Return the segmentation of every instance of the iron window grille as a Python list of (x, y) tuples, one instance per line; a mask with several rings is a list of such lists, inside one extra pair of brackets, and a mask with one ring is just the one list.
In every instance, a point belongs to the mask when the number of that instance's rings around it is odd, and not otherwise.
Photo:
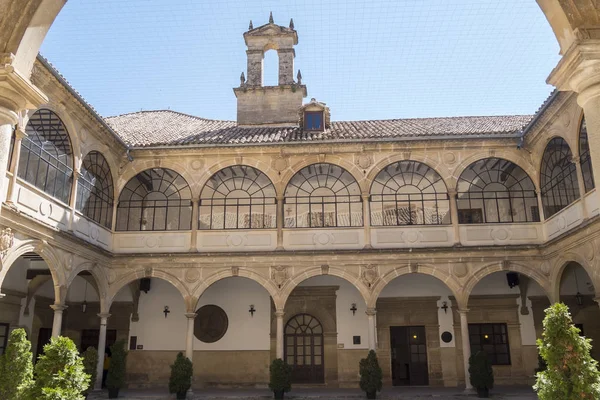
[(583, 178), (586, 193), (592, 190), (595, 186), (592, 167), (591, 162), (589, 145), (585, 118), (583, 118), (580, 126), (579, 139), (579, 148), (580, 162)]
[(445, 184), (437, 172), (423, 163), (412, 161), (399, 161), (384, 168), (377, 174), (371, 186), (370, 195), (371, 226), (429, 225), (450, 224), (449, 200)]
[(486, 158), (475, 162), (470, 165), (462, 172), (457, 185), (457, 205), (460, 224), (487, 223), (504, 223), (535, 222), (539, 221), (537, 194), (532, 180), (522, 168), (512, 162), (498, 158)]
[(285, 190), (284, 203), (285, 228), (297, 228), (308, 227), (312, 228), (333, 227), (354, 227), (363, 226), (363, 208), (360, 188), (354, 177), (346, 170), (336, 165), (324, 163), (310, 165), (302, 169), (292, 177)]
[(225, 168), (211, 176), (201, 192), (199, 206), (199, 229), (215, 230), (222, 229), (269, 229), (276, 228), (276, 194), (274, 186), (269, 178), (262, 172), (254, 167), (238, 165)]
[(566, 207), (579, 198), (579, 191), (576, 168), (573, 162), (572, 152), (564, 139), (560, 137), (556, 137), (549, 142), (544, 152), (541, 163), (540, 181), (542, 202), (544, 210), (545, 217), (548, 218)]
[(21, 152), (18, 169), (18, 177), (64, 203), (69, 204), (73, 173), (72, 149), (68, 133), (63, 123), (55, 113), (46, 109), (39, 109), (32, 115), (26, 127), (27, 137), (21, 141)]
[(119, 197), (117, 209), (117, 231), (159, 231), (190, 230), (192, 217), (192, 199), (190, 187), (183, 177), (174, 171), (162, 168), (153, 168), (140, 173), (130, 180), (125, 186)]
[(479, 351), (485, 351), (490, 361), (493, 365), (511, 365), (510, 349), (507, 329), (507, 325), (503, 323), (490, 323), (486, 324), (468, 324), (471, 349), (471, 354), (475, 354)]
[(110, 229), (112, 220), (114, 193), (113, 182), (109, 165), (103, 155), (95, 150), (86, 155), (82, 163), (81, 172), (78, 180), (76, 209), (88, 218)]

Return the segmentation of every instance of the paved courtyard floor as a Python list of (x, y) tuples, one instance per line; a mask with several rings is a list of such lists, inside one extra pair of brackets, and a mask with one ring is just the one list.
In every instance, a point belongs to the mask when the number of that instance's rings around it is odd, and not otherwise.
[[(378, 395), (378, 399), (385, 400), (423, 400), (428, 399), (437, 400), (450, 399), (465, 400), (478, 398), (475, 394), (466, 394), (461, 389), (451, 388), (412, 387), (408, 388), (386, 387)], [(187, 395), (189, 400), (232, 400), (236, 399), (257, 400), (273, 399), (272, 393), (267, 389), (198, 389)], [(336, 389), (312, 388), (310, 389), (294, 389), (285, 395), (286, 399), (302, 400), (307, 399), (325, 399), (332, 400), (355, 399), (366, 399), (365, 395), (358, 389)], [(490, 397), (497, 400), (534, 400), (538, 398), (530, 387), (500, 387), (493, 390)], [(169, 395), (166, 390), (122, 390), (118, 398), (124, 400), (174, 399), (175, 395)], [(91, 393), (87, 400), (107, 399), (108, 395), (106, 391)]]

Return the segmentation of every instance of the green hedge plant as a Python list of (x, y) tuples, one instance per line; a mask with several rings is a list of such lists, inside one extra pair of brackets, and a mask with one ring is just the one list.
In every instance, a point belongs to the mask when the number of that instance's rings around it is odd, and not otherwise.
[(376, 399), (376, 393), (382, 389), (382, 370), (378, 362), (376, 354), (374, 350), (370, 350), (366, 358), (360, 360), (359, 366), (360, 380), (360, 388), (365, 391), (368, 399)]
[(284, 399), (284, 392), (289, 392), (291, 389), (291, 381), (292, 367), (285, 363), (282, 359), (279, 358), (272, 361), (269, 369), (270, 375), (269, 387), (274, 393), (275, 399)]
[(125, 349), (125, 341), (121, 340), (116, 342), (110, 347), (111, 353), (110, 365), (108, 371), (106, 385), (109, 391), (109, 398), (117, 398), (119, 390), (125, 385), (126, 365), (126, 360), (128, 352)]
[(469, 358), (469, 365), (470, 383), (477, 391), (479, 398), (489, 398), (489, 390), (493, 388), (494, 382), (494, 378), (492, 366), (487, 353), (483, 351), (479, 351)]
[(179, 352), (173, 365), (171, 365), (171, 373), (169, 383), (169, 389), (170, 393), (174, 393), (177, 395), (177, 399), (185, 399), (187, 391), (191, 388), (192, 377), (193, 373), (193, 365), (191, 361), (180, 352)]
[(97, 350), (93, 347), (88, 347), (82, 354), (84, 367), (84, 371), (90, 376), (90, 380), (88, 389), (84, 393), (86, 396), (94, 387), (96, 381), (97, 375), (98, 358), (98, 354)]
[(583, 400), (600, 399), (600, 374), (598, 370), (598, 362), (590, 356), (591, 340), (580, 336), (580, 330), (574, 326), (567, 306), (561, 303), (557, 303), (545, 310), (546, 315), (543, 324), (543, 331), (542, 338), (537, 341), (539, 352), (546, 364), (546, 369), (537, 373), (537, 380), (534, 386), (540, 400)]
[(52, 400), (84, 400), (83, 392), (89, 387), (90, 376), (84, 372), (83, 358), (80, 355), (74, 343), (70, 338), (62, 337), (51, 338), (51, 343), (44, 345), (44, 354), (39, 357), (35, 367), (35, 382), (30, 393), (30, 399), (41, 400), (39, 399)]
[(32, 361), (31, 344), (27, 338), (26, 332), (22, 327), (14, 330), (10, 333), (7, 346), (4, 353), (0, 358), (0, 399), (24, 400), (33, 382), (33, 368)]

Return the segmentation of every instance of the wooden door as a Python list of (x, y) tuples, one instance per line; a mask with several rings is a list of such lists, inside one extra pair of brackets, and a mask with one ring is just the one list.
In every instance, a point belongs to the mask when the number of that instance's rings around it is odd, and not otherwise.
[(285, 353), (284, 358), (288, 364), (292, 366), (292, 382), (308, 384), (317, 383), (324, 383), (324, 356), (323, 329), (319, 321), (311, 315), (305, 314), (299, 314), (290, 319), (286, 325), (284, 332)]
[(425, 327), (420, 326), (414, 327), (390, 327), (390, 331), (392, 358), (392, 375), (393, 385), (397, 386), (408, 385), (428, 385), (428, 374), (427, 353), (425, 331)]

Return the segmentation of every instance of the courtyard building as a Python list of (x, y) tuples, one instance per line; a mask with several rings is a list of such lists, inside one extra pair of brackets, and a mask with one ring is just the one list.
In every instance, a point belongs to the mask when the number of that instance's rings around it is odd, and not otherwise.
[[(279, 25), (272, 19), (243, 33), (248, 63), (233, 94), (237, 100), (237, 121), (214, 120), (168, 110), (146, 111), (102, 118), (47, 60), (34, 54), (2, 57), (3, 63), (31, 71), (25, 76), (0, 66), (1, 163), (0, 210), (0, 353), (4, 350), (10, 329), (25, 327), (37, 355), (52, 336), (70, 336), (82, 351), (91, 345), (102, 350), (121, 338), (128, 343), (127, 385), (131, 388), (165, 387), (175, 355), (181, 351), (194, 363), (194, 387), (266, 387), (271, 360), (281, 357), (293, 367), (293, 384), (341, 388), (359, 386), (358, 362), (372, 349), (377, 351), (386, 386), (470, 387), (466, 376), (468, 356), (484, 349), (492, 361), (497, 385), (532, 384), (538, 363), (536, 341), (541, 335), (544, 309), (558, 300), (567, 304), (583, 334), (600, 343), (600, 275), (598, 271), (600, 240), (600, 202), (595, 188), (600, 182), (600, 96), (588, 77), (575, 85), (569, 76), (578, 58), (568, 53), (588, 36), (559, 37), (565, 56), (549, 79), (557, 88), (534, 115), (485, 116), (355, 121), (338, 121), (324, 99), (309, 98), (308, 86), (294, 62), (296, 51), (303, 51), (293, 24)], [(267, 51), (278, 52), (278, 85), (263, 86), (263, 59)], [(575, 22), (552, 17), (553, 28)], [(553, 10), (550, 1), (540, 1), (543, 11)], [(591, 355), (600, 360), (600, 347), (594, 346)], [(101, 385), (102, 358), (96, 385)]]

